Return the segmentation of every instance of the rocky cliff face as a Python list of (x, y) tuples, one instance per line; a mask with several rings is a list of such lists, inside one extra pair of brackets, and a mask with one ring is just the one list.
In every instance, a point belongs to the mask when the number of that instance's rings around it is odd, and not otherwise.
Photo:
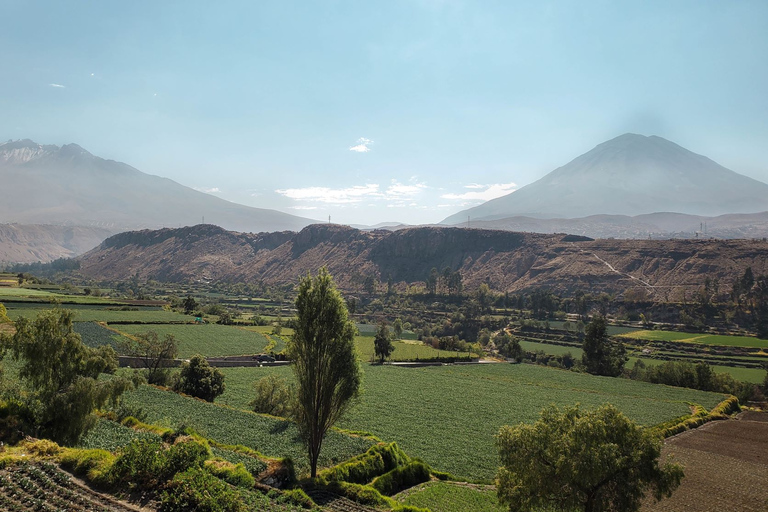
[(682, 290), (693, 291), (708, 277), (717, 278), (726, 287), (750, 265), (756, 274), (768, 272), (768, 242), (760, 240), (666, 240), (591, 240), (565, 236), (456, 228), (412, 228), (394, 232), (380, 231), (366, 232), (337, 225), (312, 225), (297, 233), (286, 232), (255, 235), (229, 232), (213, 226), (124, 233), (111, 238), (81, 257), (81, 272), (87, 277), (99, 280), (125, 279), (137, 274), (140, 278), (179, 282), (199, 280), (237, 282), (296, 283), (299, 277), (327, 265), (340, 288), (349, 291), (359, 290), (365, 277), (371, 275), (385, 283), (389, 277), (402, 289), (406, 284), (423, 283), (432, 268), (460, 271), (466, 288), (473, 289), (485, 282), (498, 291), (516, 291), (541, 287), (567, 293), (578, 289), (593, 292), (621, 293), (631, 288), (644, 288), (651, 296), (673, 298)]

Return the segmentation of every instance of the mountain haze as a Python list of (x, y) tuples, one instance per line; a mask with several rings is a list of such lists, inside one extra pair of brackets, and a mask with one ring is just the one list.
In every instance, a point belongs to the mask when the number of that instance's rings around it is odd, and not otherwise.
[(448, 217), (441, 222), (448, 225), (466, 223), (467, 219), (487, 221), (517, 216), (544, 218), (576, 218), (594, 215), (621, 215), (632, 216), (661, 212), (671, 212), (702, 216), (715, 216), (734, 213), (752, 213), (768, 211), (768, 185), (732, 171), (703, 156), (699, 155), (661, 137), (625, 134), (601, 144), (538, 180), (511, 193)]
[(146, 174), (124, 163), (98, 158), (74, 143), (62, 146), (37, 144), (29, 139), (0, 144), (0, 179), (6, 192), (0, 205), (0, 222), (26, 224), (43, 224), (97, 226), (116, 232), (128, 229), (170, 227), (198, 224), (204, 216), (206, 221), (231, 230), (252, 232), (293, 230), (297, 231), (315, 221), (268, 209), (254, 208), (234, 203), (197, 191), (166, 178)]

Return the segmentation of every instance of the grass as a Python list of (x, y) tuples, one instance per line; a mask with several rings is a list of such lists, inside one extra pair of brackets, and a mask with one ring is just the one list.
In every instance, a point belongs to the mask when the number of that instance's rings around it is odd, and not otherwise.
[(506, 512), (508, 508), (499, 504), (494, 488), (475, 487), (447, 482), (436, 481), (422, 484), (394, 497), (398, 501), (404, 504), (416, 507), (427, 508), (434, 512), (463, 512), (467, 511), (480, 512)]
[[(279, 419), (206, 402), (144, 385), (135, 390), (127, 392), (123, 397), (127, 405), (141, 407), (147, 415), (146, 422), (170, 428), (177, 428), (182, 425), (192, 428), (203, 436), (227, 445), (243, 445), (272, 457), (292, 457), (299, 474), (308, 471), (309, 465), (304, 446), (300, 440), (298, 431), (293, 423)], [(373, 445), (372, 441), (335, 432), (330, 432), (324, 442), (319, 464), (324, 467), (336, 464), (363, 452)]]
[[(397, 441), (409, 455), (420, 457), (437, 469), (468, 478), (488, 481), (493, 478), (498, 464), (494, 436), (502, 425), (534, 422), (542, 408), (551, 403), (562, 405), (580, 403), (585, 407), (594, 407), (611, 402), (635, 421), (644, 425), (652, 425), (689, 413), (688, 401), (712, 408), (722, 399), (722, 395), (620, 379), (594, 376), (530, 365), (481, 364), (416, 368), (364, 365), (363, 393), (360, 402), (339, 426), (346, 429), (368, 431), (385, 441)], [(291, 378), (291, 368), (222, 368), (228, 388), (218, 401), (245, 408), (252, 397), (252, 383), (264, 376), (274, 374)]]
[[(389, 359), (391, 361), (410, 361), (420, 359), (431, 359), (439, 357), (447, 358), (454, 357), (463, 357), (474, 356), (471, 353), (440, 350), (435, 349), (420, 342), (392, 341), (395, 349)], [(355, 342), (362, 361), (370, 361), (374, 356), (374, 342), (372, 337), (357, 336)]]
[(621, 335), (633, 339), (653, 341), (664, 341), (680, 343), (692, 343), (708, 345), (725, 346), (757, 348), (768, 348), (768, 341), (759, 339), (755, 337), (701, 334), (669, 331), (643, 330)]
[(196, 354), (200, 354), (208, 357), (257, 354), (263, 352), (268, 342), (262, 334), (236, 327), (212, 324), (187, 324), (185, 325), (121, 325), (113, 326), (123, 333), (133, 335), (146, 332), (150, 330), (155, 331), (161, 338), (168, 334), (172, 334), (179, 342), (179, 358), (188, 358)]

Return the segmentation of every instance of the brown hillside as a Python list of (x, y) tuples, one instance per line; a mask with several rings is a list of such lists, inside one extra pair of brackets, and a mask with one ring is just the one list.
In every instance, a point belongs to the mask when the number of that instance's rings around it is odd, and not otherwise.
[(674, 298), (679, 289), (696, 290), (707, 277), (716, 278), (726, 287), (750, 265), (756, 274), (767, 273), (768, 242), (754, 240), (591, 240), (575, 241), (578, 237), (457, 228), (414, 228), (395, 231), (362, 231), (339, 225), (316, 224), (297, 232), (249, 234), (229, 232), (209, 224), (187, 228), (132, 232), (116, 235), (81, 257), (81, 271), (86, 277), (102, 280), (126, 279), (136, 274), (141, 278), (176, 282), (204, 280), (277, 284), (295, 283), (298, 277), (326, 265), (342, 289), (358, 290), (366, 276), (373, 275), (384, 283), (390, 276), (400, 286), (424, 281), (432, 268), (460, 270), (465, 285), (471, 289), (486, 281), (495, 290), (510, 291), (546, 287), (561, 291), (580, 289), (618, 293), (639, 286), (660, 298)]

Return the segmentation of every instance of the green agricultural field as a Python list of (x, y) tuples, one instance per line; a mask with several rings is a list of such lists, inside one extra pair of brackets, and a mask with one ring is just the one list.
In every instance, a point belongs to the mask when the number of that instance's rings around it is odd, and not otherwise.
[[(64, 304), (60, 308), (72, 310), (74, 314), (74, 322), (96, 322), (119, 323), (124, 322), (147, 323), (184, 323), (193, 322), (194, 318), (174, 312), (155, 309), (150, 309), (134, 311), (126, 311), (107, 309), (100, 307)], [(8, 317), (15, 320), (20, 317), (35, 318), (42, 309), (51, 309), (51, 304), (46, 307), (36, 307), (8, 308)]]
[(96, 448), (112, 451), (128, 445), (134, 439), (159, 439), (158, 435), (153, 433), (138, 431), (115, 422), (100, 417), (94, 428), (87, 432), (80, 441), (78, 447), (91, 449)]
[(581, 348), (549, 344), (523, 340), (520, 340), (520, 344), (523, 350), (534, 352), (540, 350), (547, 354), (556, 355), (561, 355), (570, 352), (574, 358), (581, 359), (583, 351)]
[[(146, 422), (170, 428), (177, 428), (182, 425), (189, 427), (206, 437), (223, 444), (244, 445), (270, 457), (280, 457), (291, 456), (299, 473), (308, 472), (309, 465), (304, 446), (300, 441), (298, 431), (293, 423), (275, 418), (226, 407), (144, 385), (135, 390), (127, 392), (123, 398), (127, 405), (141, 407), (147, 415)], [(336, 464), (363, 452), (373, 445), (372, 441), (335, 432), (330, 432), (324, 442), (319, 464), (324, 467)]]
[(34, 289), (1, 286), (0, 289), (0, 299), (24, 297), (47, 298), (62, 297), (62, 295), (52, 293), (47, 291)]
[[(405, 341), (392, 341), (395, 349), (389, 359), (391, 361), (411, 361), (421, 359), (432, 359), (440, 357), (445, 358), (457, 357), (464, 358), (477, 355), (466, 352), (459, 352), (434, 349), (419, 342)], [(369, 337), (357, 336), (355, 342), (362, 361), (371, 361), (375, 355), (373, 338)]]
[(667, 341), (681, 343), (694, 343), (708, 345), (761, 348), (763, 349), (768, 348), (768, 340), (762, 340), (755, 337), (736, 336), (714, 335), (667, 331), (644, 330), (625, 334), (621, 336), (636, 339), (654, 341)]
[(212, 324), (185, 324), (183, 325), (113, 325), (113, 327), (126, 334), (133, 335), (146, 332), (150, 330), (155, 331), (161, 338), (168, 334), (174, 335), (179, 342), (179, 358), (188, 358), (196, 354), (200, 354), (209, 357), (256, 354), (263, 352), (268, 342), (263, 335), (237, 327)]
[(128, 339), (110, 330), (95, 322), (78, 322), (73, 324), (74, 331), (80, 334), (82, 340), (85, 345), (91, 347), (97, 347), (103, 345), (111, 345), (118, 353), (120, 352), (121, 344)]
[[(621, 379), (594, 376), (532, 365), (488, 364), (417, 368), (364, 365), (363, 393), (360, 402), (339, 426), (351, 430), (369, 431), (385, 441), (397, 441), (409, 455), (420, 457), (437, 469), (473, 479), (488, 481), (493, 478), (498, 464), (494, 436), (502, 425), (534, 422), (542, 408), (551, 403), (562, 405), (580, 403), (587, 408), (611, 402), (636, 422), (652, 425), (689, 413), (687, 402), (698, 403), (708, 408), (714, 407), (724, 396), (717, 394)], [(291, 368), (222, 368), (228, 389), (217, 401), (245, 409), (253, 395), (253, 382), (272, 373), (291, 379)]]
[(402, 493), (394, 496), (396, 500), (406, 505), (423, 508), (427, 508), (433, 512), (506, 512), (508, 509), (498, 503), (495, 488), (480, 486), (468, 486), (468, 485), (437, 481), (421, 484)]

